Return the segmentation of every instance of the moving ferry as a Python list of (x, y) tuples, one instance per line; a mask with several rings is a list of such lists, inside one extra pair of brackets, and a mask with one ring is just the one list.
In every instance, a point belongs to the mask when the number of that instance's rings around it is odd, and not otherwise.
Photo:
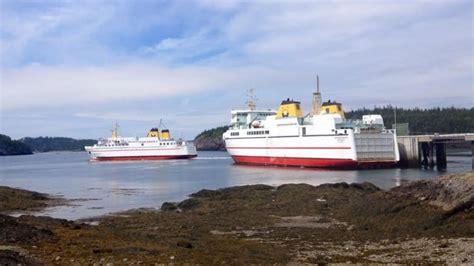
[(197, 156), (197, 152), (193, 143), (179, 139), (177, 140), (171, 138), (169, 130), (165, 129), (161, 130), (157, 128), (152, 128), (148, 133), (146, 137), (119, 137), (117, 124), (112, 131), (112, 136), (109, 138), (99, 140), (98, 143), (93, 146), (86, 146), (85, 149), (88, 153), (91, 160), (103, 161), (106, 160), (154, 160), (177, 159), (189, 159)]
[(399, 160), (399, 153), (395, 131), (384, 128), (383, 118), (379, 115), (364, 115), (361, 120), (352, 120), (346, 119), (342, 108), (342, 104), (329, 101), (322, 103), (318, 79), (318, 87), (317, 92), (313, 94), (313, 104), (311, 113), (305, 116), (301, 107), (300, 102), (288, 99), (282, 101), (277, 111), (267, 110), (256, 110), (255, 100), (250, 100), (249, 110), (232, 110), (231, 126), (223, 135), (227, 150), (236, 163), (245, 164), (332, 168), (370, 168), (393, 167)]

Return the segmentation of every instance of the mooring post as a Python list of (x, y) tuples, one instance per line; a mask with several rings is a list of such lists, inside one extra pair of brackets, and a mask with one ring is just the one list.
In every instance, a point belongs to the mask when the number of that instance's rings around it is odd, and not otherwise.
[(433, 145), (434, 146), (432, 142), (431, 142), (427, 145), (429, 145), (429, 154), (428, 163), (430, 168), (434, 168), (435, 163), (434, 162), (434, 149)]
[(446, 151), (446, 146), (444, 142), (440, 142), (435, 144), (436, 150), (436, 165), (438, 170), (446, 169), (447, 168)]

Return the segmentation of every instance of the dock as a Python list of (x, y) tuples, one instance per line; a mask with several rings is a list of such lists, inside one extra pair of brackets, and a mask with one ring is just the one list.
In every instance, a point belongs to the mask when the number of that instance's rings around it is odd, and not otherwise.
[(400, 166), (405, 167), (418, 167), (423, 166), (432, 168), (436, 165), (437, 169), (447, 169), (446, 150), (446, 144), (451, 143), (470, 142), (471, 144), (472, 169), (474, 170), (474, 133), (463, 133), (461, 134), (441, 134), (423, 135), (401, 136), (397, 137), (400, 155)]

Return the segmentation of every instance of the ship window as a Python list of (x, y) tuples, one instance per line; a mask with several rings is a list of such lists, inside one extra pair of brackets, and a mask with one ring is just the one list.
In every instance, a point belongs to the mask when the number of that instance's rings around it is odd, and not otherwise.
[(269, 134), (269, 133), (268, 129), (266, 132), (265, 130), (265, 134)]
[(141, 145), (142, 146), (144, 146), (143, 142)]

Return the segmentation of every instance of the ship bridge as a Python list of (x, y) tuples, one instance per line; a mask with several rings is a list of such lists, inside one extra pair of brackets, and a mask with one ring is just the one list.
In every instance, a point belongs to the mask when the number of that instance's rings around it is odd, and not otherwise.
[(256, 122), (261, 123), (269, 116), (273, 116), (276, 115), (276, 111), (269, 109), (265, 110), (232, 110), (231, 113), (231, 128), (234, 129), (246, 129), (250, 128), (251, 124)]

